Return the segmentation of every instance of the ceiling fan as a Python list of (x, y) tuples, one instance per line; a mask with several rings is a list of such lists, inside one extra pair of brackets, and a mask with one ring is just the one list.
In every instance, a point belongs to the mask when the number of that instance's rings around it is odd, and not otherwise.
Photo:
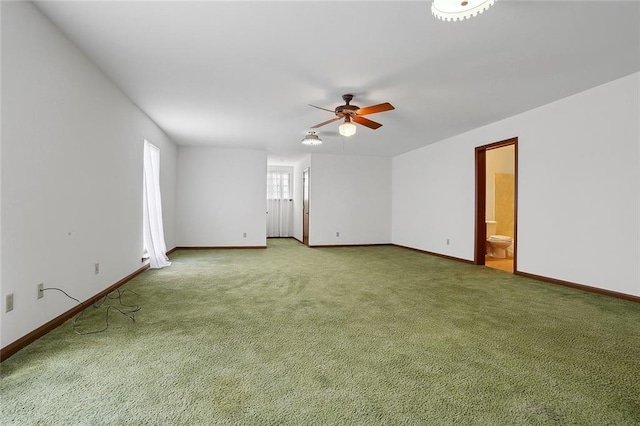
[(334, 113), (336, 117), (315, 125), (310, 128), (317, 128), (338, 120), (344, 119), (344, 123), (339, 126), (339, 133), (344, 136), (350, 136), (356, 133), (356, 127), (352, 122), (359, 124), (374, 130), (377, 129), (383, 125), (362, 116), (396, 109), (388, 102), (362, 108), (355, 105), (349, 105), (353, 98), (353, 94), (344, 94), (342, 97), (346, 104), (336, 107), (333, 111), (328, 109), (309, 104), (309, 106)]

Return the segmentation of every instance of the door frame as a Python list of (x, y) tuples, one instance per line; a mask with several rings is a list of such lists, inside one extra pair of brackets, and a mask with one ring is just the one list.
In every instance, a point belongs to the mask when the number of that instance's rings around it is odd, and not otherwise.
[(302, 213), (302, 236), (303, 244), (309, 246), (309, 206), (310, 172), (310, 167), (308, 167), (303, 170), (302, 177), (302, 206), (303, 204)]
[(518, 227), (518, 137), (512, 138), (477, 147), (475, 149), (475, 188), (475, 230), (474, 253), (474, 265), (485, 265), (486, 241), (486, 151), (490, 150), (513, 145), (514, 149), (514, 238), (513, 274), (517, 273), (517, 248), (519, 241), (517, 233)]

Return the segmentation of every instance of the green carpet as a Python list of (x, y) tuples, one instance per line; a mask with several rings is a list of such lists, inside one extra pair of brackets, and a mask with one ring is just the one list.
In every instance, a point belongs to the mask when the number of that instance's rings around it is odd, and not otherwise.
[[(178, 251), (172, 255), (172, 267), (146, 272), (124, 286), (140, 294), (125, 293), (124, 301), (142, 306), (134, 322), (115, 314), (107, 332), (86, 336), (74, 335), (70, 321), (1, 364), (1, 424), (87, 424), (161, 424), (194, 425), (227, 424), (475, 424), (486, 425), (523, 424), (640, 425), (640, 305), (519, 277), (508, 273), (434, 257), (393, 246), (310, 249), (293, 240), (269, 240), (268, 250), (228, 250)], [(85, 315), (77, 325), (85, 331), (102, 327), (106, 305)]]

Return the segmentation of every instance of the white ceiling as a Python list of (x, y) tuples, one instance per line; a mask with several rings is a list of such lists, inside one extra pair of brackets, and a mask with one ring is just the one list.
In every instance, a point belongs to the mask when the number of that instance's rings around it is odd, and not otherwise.
[[(464, 22), (442, 22), (430, 15), (430, 1), (343, 1), (325, 1), (85, 2), (41, 1), (36, 3), (114, 82), (178, 144), (263, 149), (283, 159), (311, 152), (389, 156), (396, 155), (516, 114), (640, 70), (640, 1), (499, 1), (484, 14)], [(341, 94), (354, 93), (353, 103), (362, 107), (389, 101), (397, 109), (367, 117), (384, 125), (375, 131), (359, 126), (356, 136), (344, 139), (337, 134), (338, 121), (318, 129), (325, 144), (312, 148), (299, 143), (310, 126), (331, 118), (333, 114), (307, 106), (312, 104), (331, 109), (342, 104)]]

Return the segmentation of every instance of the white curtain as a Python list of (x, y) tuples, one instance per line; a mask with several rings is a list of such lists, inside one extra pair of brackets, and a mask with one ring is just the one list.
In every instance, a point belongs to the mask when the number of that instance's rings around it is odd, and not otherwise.
[(160, 153), (158, 148), (145, 140), (144, 143), (144, 188), (143, 193), (144, 203), (144, 218), (143, 222), (144, 232), (144, 246), (150, 261), (150, 268), (162, 268), (170, 265), (166, 252), (166, 248), (164, 236), (162, 216), (162, 209), (160, 189)]
[(269, 172), (267, 175), (267, 237), (292, 237), (293, 205), (293, 201), (291, 198), (291, 183), (290, 174), (286, 172)]
[(267, 199), (267, 237), (288, 237), (292, 236), (293, 201), (289, 199)]

